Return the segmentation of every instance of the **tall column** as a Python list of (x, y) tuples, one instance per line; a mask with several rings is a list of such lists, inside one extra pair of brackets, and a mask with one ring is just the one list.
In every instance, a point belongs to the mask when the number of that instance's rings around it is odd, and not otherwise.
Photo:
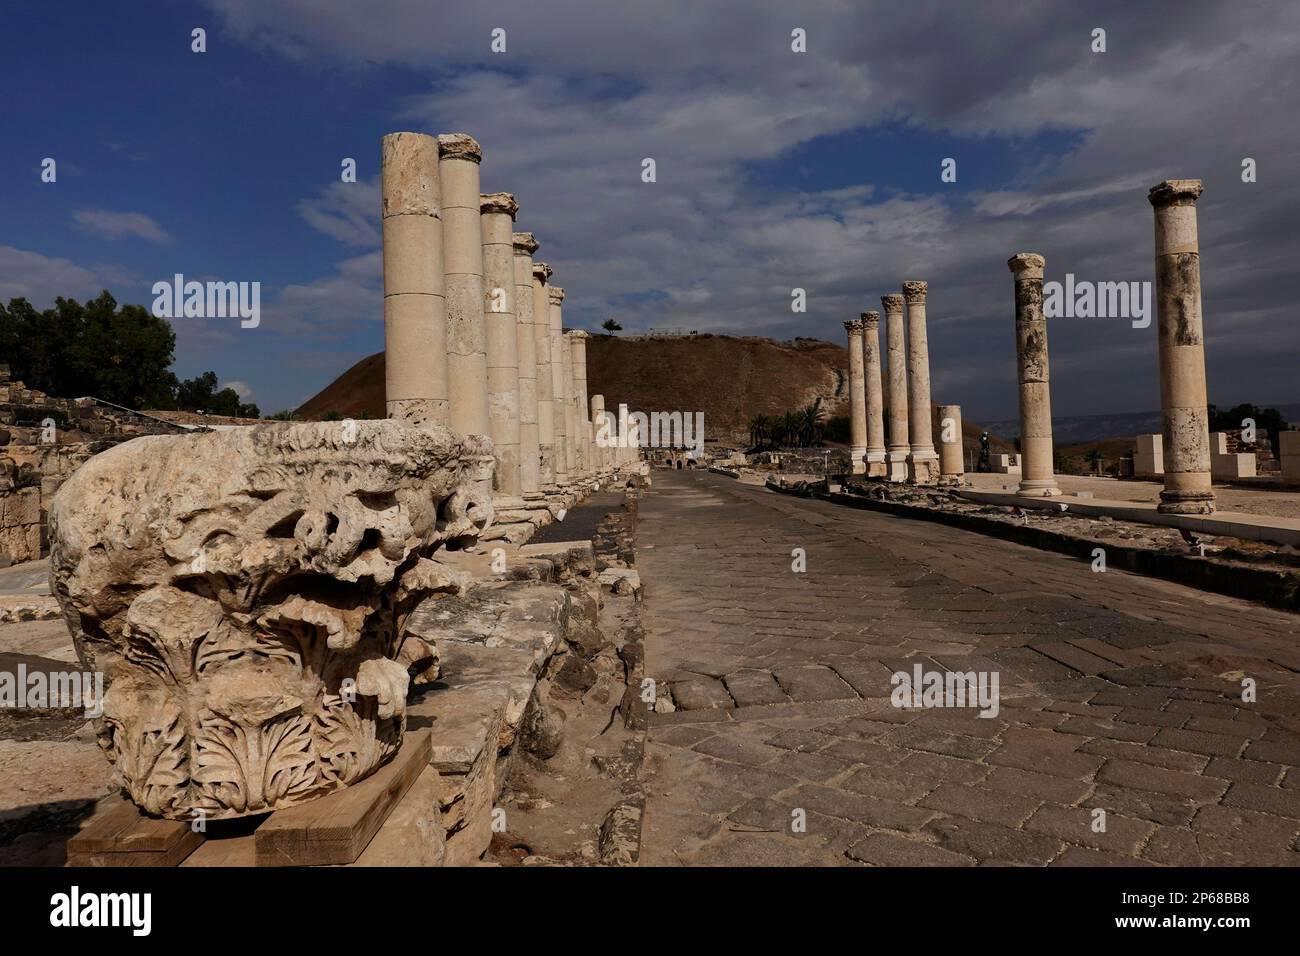
[(867, 440), (865, 381), (863, 358), (863, 341), (864, 321), (860, 318), (844, 321), (844, 327), (848, 334), (849, 378), (849, 398), (851, 429), (851, 474), (858, 475), (866, 472), (865, 459)]
[(442, 190), (442, 218), (444, 226), (443, 268), (445, 279), (447, 319), (447, 355), (449, 394), (449, 423), (452, 430), (466, 434), (489, 435), (486, 341), (483, 301), (483, 263), (480, 215), (480, 175), (481, 147), (471, 136), (457, 133), (439, 135), (440, 153), (439, 172)]
[(1052, 496), (1061, 494), (1053, 475), (1053, 450), (1047, 332), (1042, 298), (1045, 257), (1031, 253), (1020, 253), (1009, 259), (1008, 264), (1015, 277), (1015, 297), (1020, 416), (1021, 478), (1018, 493), (1036, 496)]
[(936, 411), (936, 417), (939, 434), (939, 456), (940, 468), (939, 483), (946, 485), (960, 485), (964, 476), (964, 458), (961, 410), (959, 405), (939, 405)]
[(574, 382), (574, 399), (576, 423), (575, 446), (578, 456), (578, 470), (581, 475), (590, 478), (596, 474), (593, 445), (591, 438), (591, 422), (589, 416), (586, 351), (589, 334), (582, 330), (575, 330), (567, 333), (571, 340), (571, 347)]
[(439, 145), (436, 137), (412, 132), (397, 132), (383, 136), (381, 153), (386, 415), (420, 425), (445, 425), (447, 421), (447, 371), (444, 288), (442, 266), (443, 225), (440, 216)]
[(575, 399), (576, 391), (575, 386), (573, 352), (573, 341), (569, 334), (561, 332), (562, 375), (562, 392), (564, 399), (565, 442), (564, 440), (566, 468), (570, 481), (577, 481), (582, 477), (578, 451), (578, 425)]
[(884, 477), (886, 473), (886, 456), (883, 395), (879, 338), (879, 312), (869, 311), (861, 314), (864, 325), (863, 344), (863, 354), (865, 385), (865, 400), (867, 419), (867, 446), (865, 456), (866, 473), (868, 477)]
[(552, 358), (550, 328), (549, 281), (552, 271), (545, 262), (534, 263), (532, 284), (534, 317), (534, 336), (537, 370), (537, 391), (540, 476), (543, 488), (553, 488), (557, 482), (556, 459), (556, 439), (553, 392)]
[(484, 311), (486, 343), (489, 433), (493, 441), (495, 462), (494, 493), (505, 503), (522, 505), (520, 474), (520, 422), (519, 373), (513, 243), (513, 225), (519, 206), (511, 194), (499, 192), (480, 196), (482, 240)]
[(893, 482), (905, 481), (907, 474), (907, 458), (909, 454), (907, 374), (904, 339), (903, 297), (897, 293), (882, 296), (881, 302), (886, 316), (886, 344), (888, 359), (889, 430), (886, 463), (887, 479)]
[(519, 434), (520, 491), (525, 498), (540, 496), (541, 478), (539, 451), (538, 401), (537, 394), (537, 367), (533, 310), (533, 255), (539, 244), (530, 232), (512, 233), (515, 297), (519, 395)]
[(1158, 510), (1163, 513), (1186, 514), (1209, 514), (1215, 511), (1215, 496), (1212, 490), (1197, 219), (1195, 203), (1204, 189), (1200, 180), (1167, 180), (1150, 189), (1148, 198), (1155, 211), (1156, 298), (1163, 429), (1164, 485)]
[(566, 383), (564, 356), (564, 342), (562, 328), (562, 304), (564, 297), (564, 289), (554, 286), (548, 286), (548, 300), (547, 313), (549, 320), (549, 341), (552, 387), (555, 468), (556, 482), (562, 485), (568, 484), (571, 479), (570, 456), (567, 439), (566, 396), (572, 394)]
[(908, 479), (915, 483), (926, 484), (936, 482), (939, 471), (938, 455), (934, 448), (931, 427), (932, 414), (926, 312), (927, 282), (909, 279), (903, 283), (903, 293), (907, 306), (907, 351), (910, 453), (908, 461)]
[(610, 454), (611, 450), (607, 444), (603, 444), (602, 433), (607, 435), (612, 431), (605, 422), (604, 396), (600, 394), (593, 394), (590, 399), (590, 406), (593, 454), (597, 474), (603, 476), (610, 470)]

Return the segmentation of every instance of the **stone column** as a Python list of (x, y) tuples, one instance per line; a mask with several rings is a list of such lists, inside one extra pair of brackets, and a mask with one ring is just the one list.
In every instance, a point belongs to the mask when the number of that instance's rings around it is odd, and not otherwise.
[(593, 394), (590, 399), (590, 406), (593, 453), (596, 473), (603, 477), (610, 469), (610, 455), (611, 449), (606, 445), (600, 443), (600, 437), (603, 431), (609, 435), (610, 429), (605, 424), (604, 396), (600, 394)]
[(959, 405), (939, 405), (936, 412), (936, 422), (939, 433), (939, 444), (938, 449), (940, 468), (939, 483), (946, 485), (960, 485), (964, 476), (964, 453), (961, 410)]
[(576, 423), (575, 446), (578, 457), (578, 472), (585, 477), (591, 478), (596, 472), (591, 434), (591, 422), (589, 416), (586, 352), (586, 347), (589, 334), (582, 330), (575, 330), (567, 333), (571, 340), (571, 347), (574, 382), (574, 399)]
[(865, 458), (867, 442), (865, 376), (863, 360), (863, 339), (864, 321), (860, 318), (843, 322), (848, 335), (849, 375), (849, 387), (848, 391), (851, 423), (851, 473), (855, 475), (865, 474)]
[(556, 459), (556, 437), (554, 412), (549, 293), (548, 282), (553, 270), (545, 263), (535, 263), (533, 267), (532, 285), (534, 317), (534, 338), (537, 369), (537, 393), (540, 478), (544, 489), (553, 488), (557, 482)]
[(568, 387), (564, 359), (564, 340), (562, 328), (562, 304), (564, 297), (564, 289), (554, 286), (548, 286), (548, 303), (547, 307), (552, 388), (555, 470), (556, 482), (564, 486), (571, 481), (570, 460), (567, 431), (566, 397), (572, 394)]
[(521, 507), (519, 369), (512, 229), (519, 205), (510, 193), (495, 193), (480, 196), (482, 240), (484, 306), (486, 339), (489, 433), (493, 441), (495, 463), (494, 492), (502, 506)]
[(565, 446), (566, 468), (570, 481), (577, 481), (582, 477), (578, 443), (579, 437), (573, 347), (573, 340), (568, 333), (561, 332), (562, 378), (562, 393), (564, 397)]
[(907, 458), (909, 453), (907, 374), (904, 339), (903, 296), (889, 293), (881, 298), (886, 318), (886, 344), (888, 359), (889, 428), (886, 461), (886, 472), (888, 480), (895, 482), (907, 480)]
[(1034, 253), (1020, 253), (1009, 259), (1008, 264), (1015, 277), (1015, 303), (1020, 412), (1021, 479), (1018, 493), (1036, 496), (1053, 496), (1061, 494), (1053, 475), (1053, 449), (1047, 333), (1042, 297), (1045, 258)]
[(444, 226), (443, 268), (445, 279), (447, 310), (447, 354), (449, 393), (449, 424), (452, 430), (465, 434), (489, 435), (486, 341), (483, 301), (483, 263), (480, 212), (480, 145), (467, 134), (444, 134), (439, 136), (440, 152), (439, 172), (442, 189), (442, 218)]
[(915, 483), (926, 484), (936, 482), (939, 472), (939, 459), (934, 447), (931, 426), (932, 415), (926, 310), (927, 282), (909, 279), (903, 283), (903, 293), (907, 306), (907, 351), (910, 453), (908, 461), (909, 480)]
[(440, 216), (439, 146), (436, 137), (412, 132), (397, 132), (383, 136), (381, 155), (385, 357), (385, 394), (387, 415), (417, 425), (446, 425), (448, 412), (447, 367), (444, 287), (442, 267), (443, 226)]
[(863, 347), (865, 386), (865, 400), (867, 419), (867, 447), (865, 455), (867, 477), (884, 477), (886, 473), (886, 456), (883, 394), (879, 340), (879, 312), (870, 311), (861, 314), (864, 325)]
[(1148, 198), (1155, 211), (1156, 298), (1163, 427), (1164, 486), (1158, 511), (1176, 514), (1209, 514), (1215, 511), (1215, 497), (1212, 489), (1197, 219), (1195, 204), (1203, 189), (1201, 180), (1167, 180), (1150, 189)]
[(537, 381), (537, 367), (533, 310), (533, 254), (539, 245), (531, 233), (512, 233), (515, 296), (519, 397), (519, 436), (520, 490), (525, 499), (539, 497), (541, 490), (541, 472), (540, 468)]

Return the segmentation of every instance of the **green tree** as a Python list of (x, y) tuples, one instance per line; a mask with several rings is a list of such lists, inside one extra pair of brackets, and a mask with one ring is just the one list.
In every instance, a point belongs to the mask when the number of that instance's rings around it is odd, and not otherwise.
[(612, 334), (619, 331), (622, 331), (623, 327), (614, 318), (609, 318), (602, 324), (602, 328)]
[(91, 396), (129, 407), (172, 407), (176, 379), (169, 369), (174, 357), (175, 336), (169, 324), (136, 304), (119, 307), (112, 295), (106, 291), (83, 305), (72, 299), (57, 298), (53, 308), (38, 312), (24, 299), (11, 299), (7, 309), (0, 305), (0, 353), (10, 365), (13, 376), (34, 388), (59, 397)]
[(237, 392), (229, 387), (218, 389), (218, 379), (215, 372), (207, 371), (193, 378), (180, 382), (176, 390), (176, 402), (178, 407), (184, 410), (228, 417), (260, 418), (260, 411), (256, 405), (242, 403)]
[(1274, 452), (1279, 453), (1279, 432), (1288, 429), (1288, 423), (1276, 408), (1263, 408), (1247, 403), (1243, 403), (1221, 412), (1213, 403), (1208, 406), (1209, 425), (1210, 431), (1242, 430), (1244, 418), (1254, 419), (1257, 434), (1267, 433)]

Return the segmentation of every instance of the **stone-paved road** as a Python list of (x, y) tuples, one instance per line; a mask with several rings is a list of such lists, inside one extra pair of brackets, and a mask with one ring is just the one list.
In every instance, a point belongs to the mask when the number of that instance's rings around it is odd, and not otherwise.
[[(1120, 571), (1095, 574), (1088, 563), (937, 525), (785, 496), (706, 473), (658, 471), (641, 507), (638, 565), (645, 590), (647, 673), (672, 693), (680, 709), (651, 717), (642, 864), (1108, 865), (1300, 863), (1300, 617)], [(890, 703), (890, 674), (920, 662), (926, 670), (998, 673), (1001, 711), (993, 719), (951, 708), (898, 709)], [(1242, 701), (1242, 675), (1257, 681), (1257, 702)], [(807, 572), (792, 572), (794, 548), (806, 550)]]

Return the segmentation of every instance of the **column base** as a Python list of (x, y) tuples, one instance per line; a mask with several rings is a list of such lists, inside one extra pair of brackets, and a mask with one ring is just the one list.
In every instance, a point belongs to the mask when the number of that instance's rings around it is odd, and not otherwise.
[(907, 458), (908, 476), (908, 482), (915, 484), (934, 484), (938, 480), (940, 468), (938, 454), (932, 450), (918, 450), (910, 453)]
[(865, 446), (851, 446), (851, 474), (856, 475), (862, 475), (866, 474), (867, 470), (865, 459), (867, 451)]
[(1215, 496), (1213, 492), (1178, 492), (1162, 491), (1157, 509), (1157, 513), (1170, 514), (1202, 515), (1215, 513)]
[(908, 473), (908, 452), (902, 451), (890, 451), (886, 453), (884, 477), (891, 482), (906, 482)]
[(1063, 494), (1054, 479), (1034, 479), (1021, 481), (1017, 490), (1017, 494), (1030, 497), (1054, 497)]
[(885, 449), (868, 449), (865, 454), (865, 473), (867, 477), (886, 477), (887, 471)]

